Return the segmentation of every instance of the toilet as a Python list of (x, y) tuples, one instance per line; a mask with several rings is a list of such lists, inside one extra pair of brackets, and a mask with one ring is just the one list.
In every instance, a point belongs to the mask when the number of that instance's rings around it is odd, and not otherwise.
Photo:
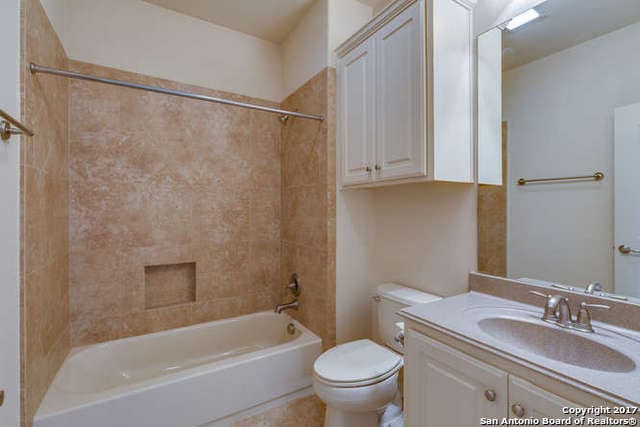
[(379, 417), (388, 405), (394, 401), (398, 392), (398, 376), (403, 364), (403, 346), (401, 336), (404, 332), (402, 320), (396, 313), (406, 307), (435, 301), (442, 298), (423, 292), (391, 283), (378, 285), (373, 301), (373, 320), (372, 325), (374, 341), (367, 339), (357, 340), (339, 345), (322, 354), (314, 363), (314, 392), (326, 405), (325, 427), (374, 427), (380, 425)]

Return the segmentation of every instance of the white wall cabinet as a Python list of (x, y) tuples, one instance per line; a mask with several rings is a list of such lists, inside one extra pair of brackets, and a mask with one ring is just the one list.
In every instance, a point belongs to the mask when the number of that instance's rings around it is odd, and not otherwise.
[(405, 339), (405, 424), (410, 427), (440, 427), (445, 426), (468, 427), (477, 427), (482, 417), (501, 420), (505, 418), (566, 418), (562, 411), (562, 407), (577, 407), (581, 406), (564, 399), (531, 383), (484, 363), (468, 355), (410, 329)]
[(360, 186), (373, 186), (402, 182), (431, 181), (473, 182), (473, 129), (472, 0), (398, 0), (389, 6), (371, 22), (337, 49), (338, 59), (338, 160), (341, 184), (344, 188)]

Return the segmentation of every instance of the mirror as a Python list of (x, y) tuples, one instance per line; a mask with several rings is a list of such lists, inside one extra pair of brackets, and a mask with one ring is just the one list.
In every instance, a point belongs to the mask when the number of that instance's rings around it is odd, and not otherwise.
[(640, 0), (548, 0), (534, 8), (483, 34), (478, 39), (478, 170), (479, 184), (478, 219), (478, 270), (484, 273), (543, 284), (570, 287), (583, 291), (589, 284), (600, 283), (604, 293), (640, 298)]

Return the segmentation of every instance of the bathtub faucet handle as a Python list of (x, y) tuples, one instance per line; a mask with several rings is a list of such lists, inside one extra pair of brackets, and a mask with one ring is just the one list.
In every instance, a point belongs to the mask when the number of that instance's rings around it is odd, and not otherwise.
[(298, 274), (294, 273), (291, 278), (291, 283), (289, 283), (287, 287), (292, 294), (296, 297), (300, 296), (301, 291), (300, 286)]

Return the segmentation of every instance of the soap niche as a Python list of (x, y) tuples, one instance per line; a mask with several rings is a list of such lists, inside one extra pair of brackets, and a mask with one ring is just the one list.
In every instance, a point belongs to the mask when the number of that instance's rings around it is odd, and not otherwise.
[(195, 302), (196, 294), (196, 262), (185, 263), (145, 266), (145, 308), (150, 309)]

